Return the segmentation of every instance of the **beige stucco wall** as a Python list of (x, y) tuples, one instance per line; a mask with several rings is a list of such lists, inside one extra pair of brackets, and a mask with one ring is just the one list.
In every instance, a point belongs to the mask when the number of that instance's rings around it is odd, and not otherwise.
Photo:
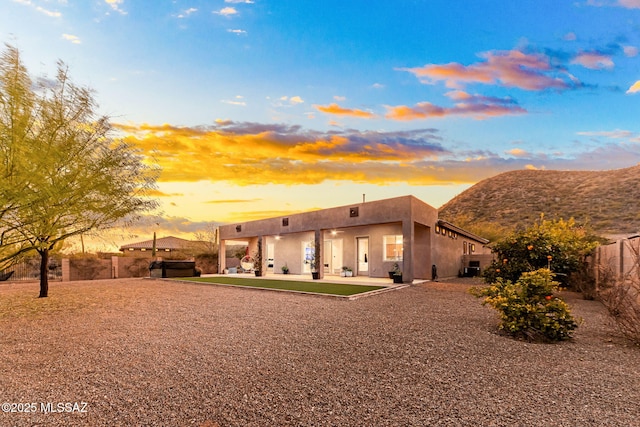
[(458, 275), (463, 268), (462, 262), (463, 248), (463, 243), (466, 239), (462, 236), (458, 236), (455, 238), (439, 234), (434, 236), (435, 241), (433, 255), (433, 262), (437, 267), (437, 273), (440, 278), (454, 277)]
[(112, 268), (117, 278), (136, 277), (145, 277), (149, 276), (149, 267), (151, 260), (129, 257), (112, 257)]
[(594, 264), (596, 279), (599, 285), (605, 280), (615, 279), (618, 280), (637, 280), (640, 275), (640, 270), (638, 260), (638, 254), (640, 254), (640, 237), (632, 237), (628, 239), (622, 239), (610, 244), (596, 247)]
[[(336, 227), (344, 228), (409, 220), (413, 209), (412, 205), (416, 205), (416, 213), (422, 216), (428, 211), (432, 211), (432, 222), (437, 219), (437, 210), (423, 203), (411, 196), (406, 196), (397, 198), (332, 208), (280, 217), (234, 224), (225, 225), (220, 227), (220, 240), (241, 240), (260, 235), (282, 235), (306, 231), (329, 229)], [(354, 208), (358, 209), (358, 216), (352, 218), (349, 211)], [(288, 218), (289, 226), (282, 226), (282, 218)], [(236, 226), (240, 226), (241, 230), (236, 232)]]
[(414, 278), (419, 279), (431, 279), (431, 268), (433, 256), (431, 240), (432, 238), (432, 227), (417, 223), (414, 226), (414, 259)]
[[(285, 264), (289, 269), (290, 274), (303, 274), (303, 243), (312, 243), (314, 239), (314, 232), (303, 232), (288, 234), (277, 239), (273, 236), (270, 236), (264, 240), (269, 244), (273, 244), (275, 253), (274, 260), (274, 266), (273, 270), (274, 274), (282, 274), (282, 268)], [(265, 254), (262, 258), (266, 259), (266, 247), (263, 249)]]
[[(365, 275), (371, 277), (388, 277), (388, 272), (392, 267), (395, 261), (385, 261), (383, 244), (385, 235), (402, 235), (402, 223), (389, 223), (385, 224), (347, 228), (335, 228), (336, 236), (332, 235), (332, 230), (326, 230), (324, 233), (324, 241), (331, 240), (342, 240), (342, 265), (337, 268), (344, 266), (351, 268), (355, 275)], [(357, 254), (357, 243), (359, 238), (368, 238), (369, 242), (369, 250), (367, 255), (368, 261), (368, 275), (358, 271)], [(402, 262), (398, 262), (401, 268)]]

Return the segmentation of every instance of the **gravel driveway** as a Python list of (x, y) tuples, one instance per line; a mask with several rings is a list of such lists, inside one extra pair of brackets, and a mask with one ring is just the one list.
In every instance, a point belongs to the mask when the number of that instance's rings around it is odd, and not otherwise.
[(16, 403), (3, 410), (33, 410), (29, 413), (0, 412), (0, 425), (43, 426), (351, 426), (640, 426), (640, 350), (616, 337), (600, 304), (566, 294), (574, 314), (584, 319), (573, 341), (550, 345), (521, 343), (496, 334), (496, 314), (467, 292), (469, 283), (428, 283), (351, 301), (325, 297), (139, 279), (51, 283), (49, 299), (37, 299), (38, 284), (1, 284), (0, 294), (0, 402)]

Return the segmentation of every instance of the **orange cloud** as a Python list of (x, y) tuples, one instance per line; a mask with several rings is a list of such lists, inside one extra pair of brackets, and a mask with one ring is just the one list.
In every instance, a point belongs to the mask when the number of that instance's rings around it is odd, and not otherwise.
[(445, 117), (446, 113), (444, 108), (436, 106), (428, 102), (417, 103), (414, 107), (403, 106), (387, 107), (388, 111), (385, 117), (394, 120), (410, 120)]
[(384, 116), (389, 119), (403, 121), (436, 118), (441, 118), (449, 116), (470, 116), (476, 119), (480, 120), (492, 117), (517, 114), (525, 114), (526, 110), (518, 106), (516, 102), (510, 98), (505, 98), (487, 97), (479, 95), (472, 95), (462, 91), (453, 91), (446, 94), (447, 96), (456, 101), (460, 101), (452, 107), (441, 107), (428, 102), (419, 103), (412, 107), (402, 106), (387, 107), (387, 114)]
[(294, 96), (290, 97), (286, 96), (283, 96), (279, 99), (282, 101), (287, 102), (292, 105), (296, 105), (299, 104), (304, 103), (304, 100), (299, 96)]
[[(125, 141), (139, 148), (141, 155), (146, 156), (163, 169), (159, 182), (197, 183), (204, 181), (242, 186), (278, 184), (291, 186), (343, 181), (353, 183), (386, 185), (402, 183), (420, 185), (473, 183), (501, 172), (528, 167), (555, 169), (600, 169), (604, 163), (608, 168), (625, 167), (635, 159), (640, 159), (640, 144), (635, 143), (639, 136), (629, 131), (583, 132), (580, 136), (611, 139), (608, 144), (598, 144), (596, 149), (572, 154), (568, 157), (560, 153), (539, 154), (516, 150), (506, 153), (493, 153), (488, 149), (465, 152), (452, 152), (442, 146), (438, 131), (434, 129), (418, 129), (410, 131), (382, 132), (339, 131), (335, 130), (324, 132), (305, 130), (298, 126), (236, 122), (226, 120), (209, 127), (179, 127), (168, 125), (115, 125), (124, 135)], [(455, 91), (447, 94), (451, 98), (465, 104), (454, 107), (464, 111), (464, 105), (491, 101), (491, 98)], [(518, 107), (511, 100), (499, 98), (492, 101), (507, 108)], [(256, 193), (247, 197), (217, 201), (231, 203), (240, 203), (261, 195)], [(435, 111), (448, 109), (440, 107), (430, 107)]]
[(527, 54), (515, 49), (510, 51), (497, 51), (483, 53), (479, 55), (484, 61), (466, 66), (459, 63), (439, 64), (430, 64), (417, 68), (401, 69), (413, 74), (425, 84), (432, 84), (439, 81), (444, 81), (446, 86), (452, 88), (460, 88), (469, 83), (494, 84), (509, 87), (515, 87), (527, 90), (538, 91), (551, 88), (556, 89), (566, 89), (570, 87), (569, 83), (553, 74), (561, 74), (565, 72), (553, 68), (548, 57), (541, 54)]
[(582, 65), (585, 68), (597, 70), (602, 69), (610, 69), (614, 67), (614, 63), (610, 55), (605, 54), (597, 52), (580, 52), (570, 63)]
[(341, 107), (336, 103), (333, 103), (327, 106), (317, 105), (313, 107), (322, 112), (329, 114), (344, 116), (348, 116), (368, 119), (376, 117), (373, 113), (367, 111), (356, 109), (349, 109)]
[(624, 7), (627, 8), (634, 9), (640, 9), (640, 0), (619, 0), (619, 4)]
[(640, 80), (637, 80), (626, 92), (627, 94), (631, 94), (640, 92)]
[(217, 14), (228, 17), (231, 16), (238, 14), (238, 11), (233, 7), (225, 7), (217, 11), (213, 11), (214, 14)]
[(519, 148), (515, 148), (505, 152), (508, 154), (515, 157), (529, 157), (532, 155), (525, 150)]
[(151, 189), (147, 191), (147, 196), (152, 197), (169, 197), (184, 196), (184, 194), (180, 193), (166, 193), (161, 191), (157, 189)]
[(159, 181), (225, 181), (239, 185), (249, 185), (273, 183), (288, 184), (314, 184), (329, 180), (343, 180), (361, 182), (403, 181), (408, 178), (398, 173), (398, 166), (410, 171), (411, 163), (448, 154), (447, 150), (442, 147), (434, 129), (398, 132), (382, 132), (334, 131), (326, 133), (302, 130), (296, 126), (238, 123), (226, 121), (213, 128), (190, 128), (165, 125), (115, 125), (126, 135), (124, 139), (129, 143), (139, 147), (143, 154), (152, 158), (163, 170)]

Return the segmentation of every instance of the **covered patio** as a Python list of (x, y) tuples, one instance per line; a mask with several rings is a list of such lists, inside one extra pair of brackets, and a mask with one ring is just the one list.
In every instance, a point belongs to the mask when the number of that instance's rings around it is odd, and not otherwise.
[[(354, 276), (343, 279), (352, 280), (389, 279), (389, 272), (396, 269), (400, 272), (404, 283), (413, 283), (414, 279), (431, 280), (437, 266), (440, 277), (456, 277), (462, 269), (463, 255), (468, 248), (483, 248), (487, 241), (450, 224), (438, 220), (438, 210), (412, 196), (394, 198), (241, 223), (220, 226), (220, 253), (225, 253), (227, 242), (243, 242), (248, 248), (248, 255), (258, 263), (260, 274), (274, 274), (282, 278), (286, 269), (291, 275), (311, 277), (312, 273), (319, 279), (342, 280), (341, 273), (345, 270)], [(219, 272), (225, 271), (227, 259), (220, 256)]]

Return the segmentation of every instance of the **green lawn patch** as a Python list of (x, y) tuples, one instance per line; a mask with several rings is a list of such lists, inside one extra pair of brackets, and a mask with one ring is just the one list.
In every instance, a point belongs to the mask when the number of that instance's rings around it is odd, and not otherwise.
[(359, 285), (316, 282), (295, 281), (287, 280), (260, 279), (229, 277), (200, 277), (198, 278), (186, 278), (178, 279), (187, 281), (250, 287), (284, 290), (344, 296), (350, 296), (380, 289), (384, 289), (384, 286)]

